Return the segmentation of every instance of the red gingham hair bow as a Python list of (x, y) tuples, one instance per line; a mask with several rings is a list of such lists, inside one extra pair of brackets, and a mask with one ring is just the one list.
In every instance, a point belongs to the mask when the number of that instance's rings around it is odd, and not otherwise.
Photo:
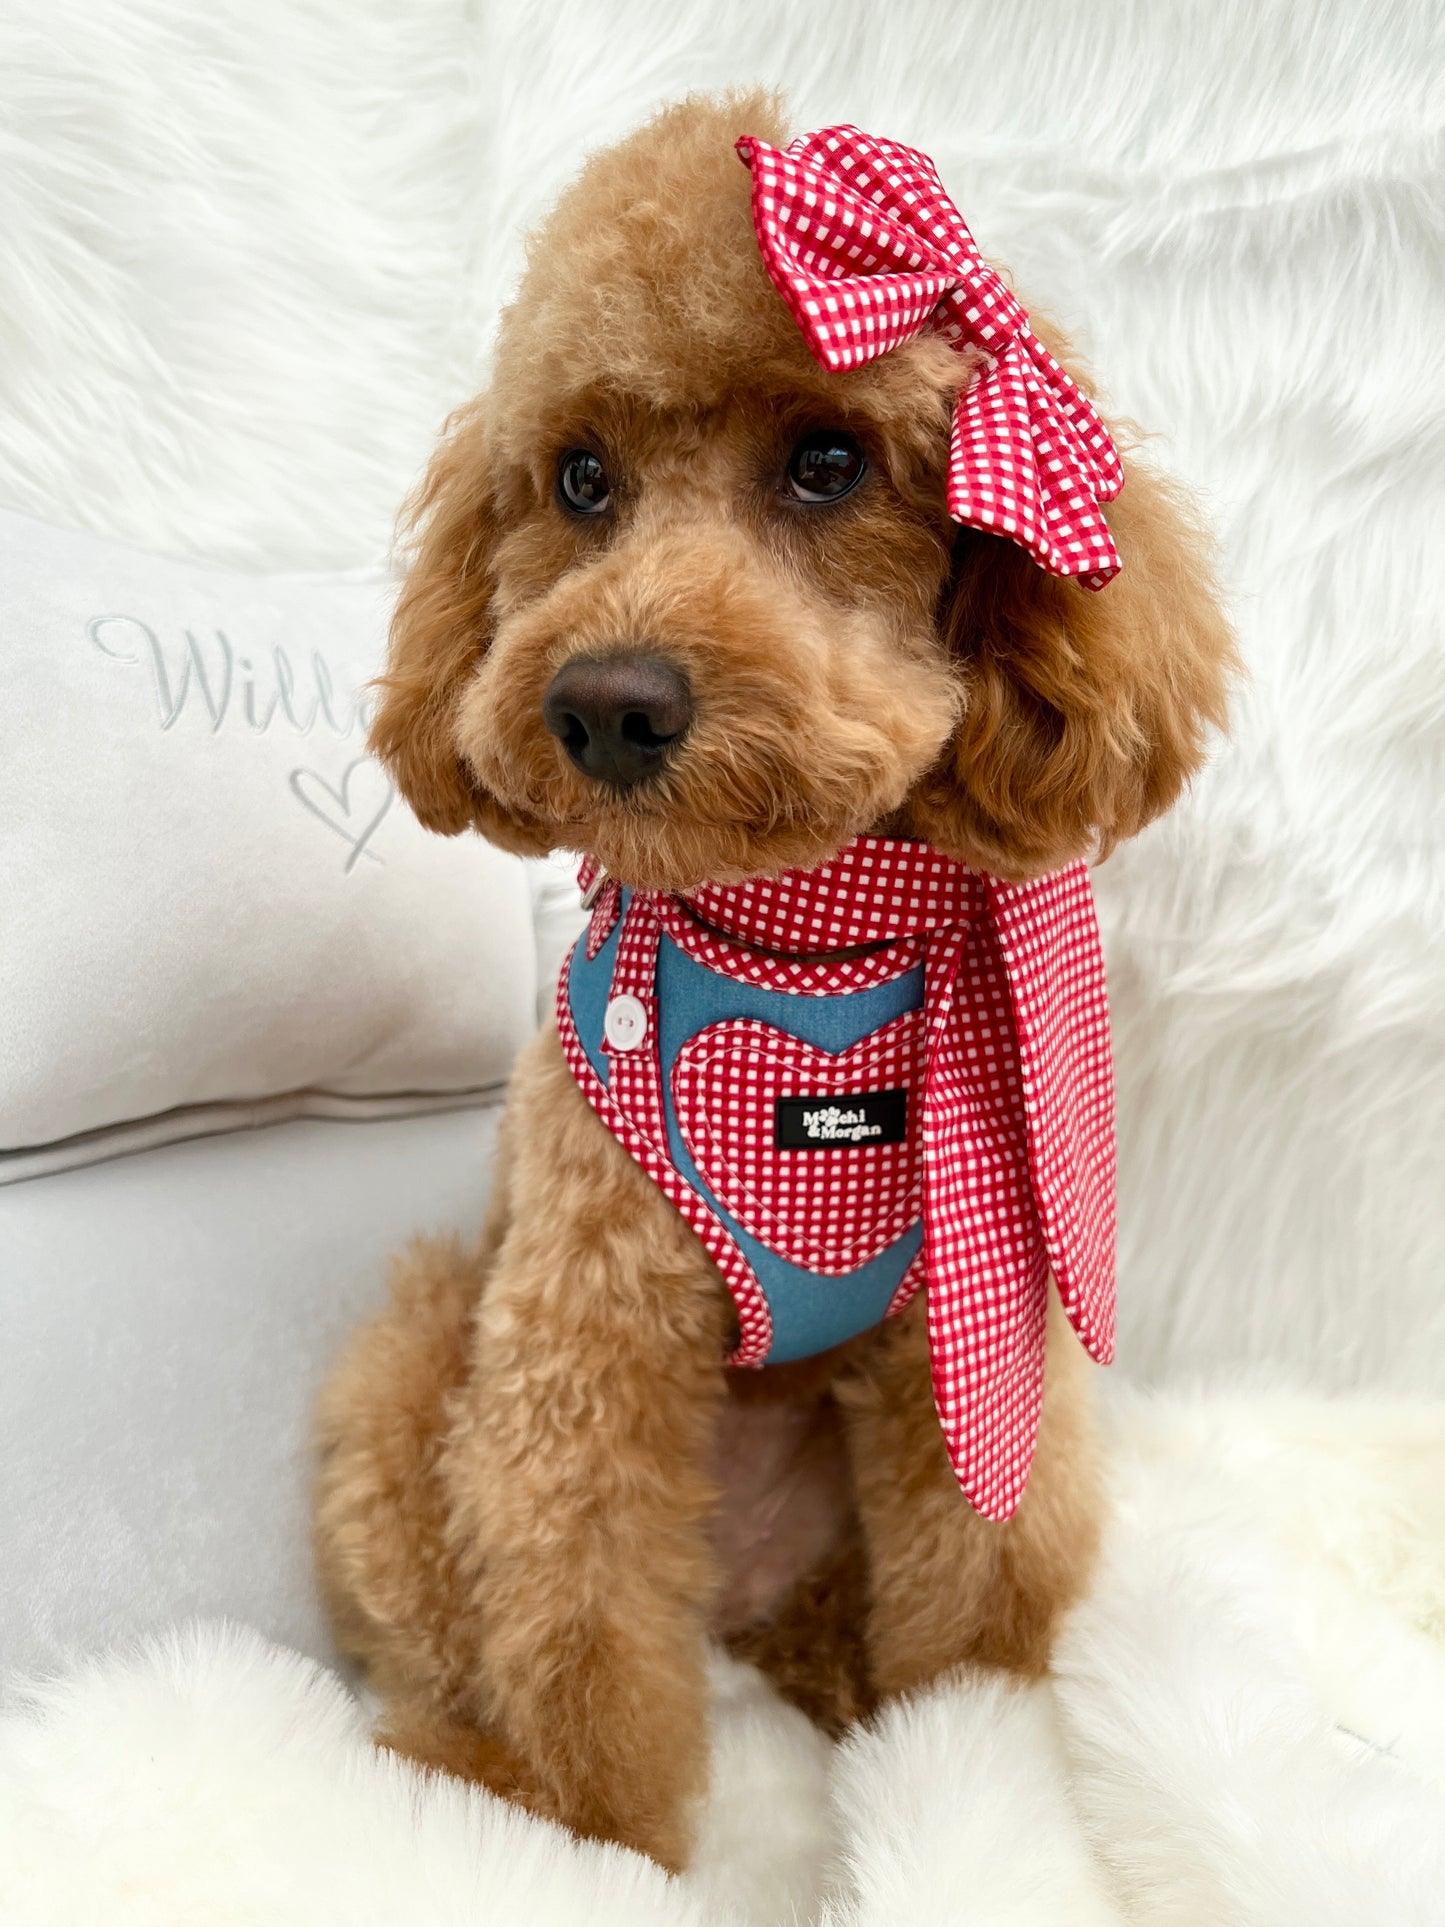
[(1087, 588), (1101, 589), (1122, 566), (1099, 504), (1118, 495), (1125, 477), (1110, 434), (1090, 402), (1031, 330), (1025, 310), (980, 253), (927, 156), (844, 124), (802, 137), (782, 151), (753, 136), (738, 140), (737, 150), (752, 172), (752, 215), (764, 264), (822, 366), (838, 372), (878, 357), (929, 328), (959, 347), (978, 347), (990, 359), (956, 402), (947, 485), (949, 513), (960, 524), (1008, 537), (1053, 575), (1080, 577)]

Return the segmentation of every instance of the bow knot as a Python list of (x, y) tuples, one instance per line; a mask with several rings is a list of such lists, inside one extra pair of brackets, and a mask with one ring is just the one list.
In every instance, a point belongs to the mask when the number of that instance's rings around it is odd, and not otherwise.
[(822, 366), (839, 372), (872, 360), (928, 329), (960, 348), (981, 349), (986, 359), (956, 402), (948, 474), (948, 506), (954, 521), (1016, 541), (1048, 571), (1101, 589), (1121, 565), (1100, 504), (1117, 496), (1125, 478), (1114, 443), (1090, 401), (1032, 332), (1025, 309), (979, 251), (926, 155), (842, 125), (799, 139), (782, 151), (752, 136), (736, 143), (752, 174), (752, 216), (765, 267)]

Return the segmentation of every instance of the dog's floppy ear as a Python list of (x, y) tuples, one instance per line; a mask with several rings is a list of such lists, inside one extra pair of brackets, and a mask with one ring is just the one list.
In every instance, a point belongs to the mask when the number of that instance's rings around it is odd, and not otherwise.
[(1181, 492), (1125, 452), (1127, 485), (1105, 512), (1122, 562), (1122, 571), (1098, 592), (1047, 574), (1020, 547), (1002, 538), (960, 531), (940, 616), (940, 632), (959, 661), (966, 699), (955, 737), (914, 800), (914, 822), (930, 840), (973, 864), (1015, 877), (1041, 873), (1131, 836), (1170, 805), (1203, 759), (1207, 729), (1225, 722), (1229, 681), (1236, 666), (1233, 638), (1212, 577), (1208, 543)]
[(484, 398), (453, 416), (421, 484), (403, 513), (403, 530), (413, 541), (412, 559), (392, 619), (386, 671), (377, 684), (379, 699), (369, 731), (369, 747), (384, 763), (421, 823), (430, 830), (453, 835), (475, 824), (476, 803), (469, 775), (454, 746), (453, 729), (457, 702), (486, 642), (494, 583), (491, 559), (497, 533), (495, 509), (487, 477)]

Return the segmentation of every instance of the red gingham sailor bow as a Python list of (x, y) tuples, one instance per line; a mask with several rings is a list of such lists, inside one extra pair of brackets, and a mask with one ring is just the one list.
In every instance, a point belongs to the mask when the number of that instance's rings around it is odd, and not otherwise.
[[(1032, 1463), (1042, 1403), (1048, 1280), (1052, 1272), (1064, 1310), (1083, 1345), (1100, 1364), (1112, 1359), (1115, 1316), (1115, 1155), (1112, 1070), (1103, 961), (1087, 868), (1081, 861), (1034, 882), (1015, 884), (969, 870), (921, 842), (864, 835), (818, 868), (726, 887), (706, 885), (685, 900), (647, 891), (631, 896), (614, 982), (642, 1001), (655, 1039), (654, 960), (660, 930), (709, 967), (754, 983), (799, 992), (798, 966), (783, 959), (911, 939), (923, 946), (926, 1036), (922, 1093), (923, 1263), (909, 1278), (925, 1284), (934, 1398), (956, 1477), (975, 1510), (998, 1521), (1016, 1511)], [(666, 1158), (655, 1050), (615, 1057), (610, 1091), (591, 1074), (568, 1012), (564, 967), (557, 1008), (568, 1060), (594, 1107), (686, 1218), (721, 1269), (738, 1309), (742, 1337), (732, 1364), (761, 1364), (772, 1342), (766, 1302), (735, 1243)], [(900, 966), (895, 949), (871, 958), (807, 965), (809, 995), (860, 988)], [(597, 899), (588, 950), (599, 948), (620, 915), (621, 892), (609, 878)], [(749, 952), (712, 935), (706, 926), (759, 948)], [(598, 874), (589, 860), (582, 870), (584, 886)]]
[(1079, 576), (1087, 588), (1101, 589), (1121, 564), (1099, 504), (1119, 494), (1125, 477), (1110, 434), (1090, 402), (1030, 329), (1026, 312), (979, 250), (926, 155), (843, 124), (797, 139), (784, 151), (752, 136), (737, 141), (738, 152), (752, 172), (752, 215), (764, 264), (821, 365), (837, 372), (876, 358), (930, 328), (958, 347), (973, 346), (990, 358), (955, 405), (947, 489), (950, 515), (961, 524), (1010, 538), (1055, 576)]

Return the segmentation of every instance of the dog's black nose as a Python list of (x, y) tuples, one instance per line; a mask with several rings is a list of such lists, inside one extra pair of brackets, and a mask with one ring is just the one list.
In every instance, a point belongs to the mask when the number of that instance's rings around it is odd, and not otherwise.
[(572, 762), (591, 778), (624, 788), (659, 768), (669, 751), (683, 738), (693, 718), (691, 689), (683, 673), (662, 659), (633, 653), (602, 657), (578, 657), (566, 662), (553, 678), (542, 704), (546, 728), (561, 742)]

